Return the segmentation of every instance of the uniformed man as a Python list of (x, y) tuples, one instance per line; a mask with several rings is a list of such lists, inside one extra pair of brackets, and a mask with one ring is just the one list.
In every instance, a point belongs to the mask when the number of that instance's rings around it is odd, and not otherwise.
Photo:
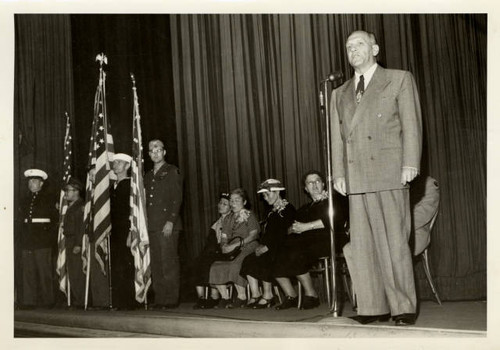
[(165, 161), (166, 152), (162, 141), (156, 139), (149, 142), (149, 155), (154, 164), (154, 168), (146, 174), (144, 179), (147, 201), (148, 228), (150, 244), (152, 281), (155, 298), (152, 308), (160, 309), (178, 306), (179, 296), (179, 271), (178, 240), (181, 223), (179, 214), (182, 201), (183, 179), (178, 168)]
[(116, 175), (117, 179), (111, 192), (111, 213), (112, 229), (110, 239), (111, 263), (112, 299), (112, 304), (115, 309), (133, 309), (137, 306), (135, 299), (134, 274), (135, 274), (134, 261), (130, 248), (130, 243), (128, 239), (130, 230), (130, 179), (128, 172), (131, 165), (132, 156), (122, 153), (116, 153), (113, 158), (113, 171)]
[(57, 218), (57, 212), (55, 208), (56, 200), (43, 190), (43, 185), (48, 176), (45, 171), (38, 169), (29, 169), (24, 172), (24, 176), (28, 179), (29, 196), (25, 202), (21, 205), (21, 212), (23, 224), (22, 237), (23, 298), (21, 307), (27, 308), (42, 307), (51, 307), (54, 303), (54, 291), (53, 274), (54, 270), (52, 260), (52, 248), (57, 244), (57, 232), (56, 228)]
[(84, 213), (84, 202), (81, 197), (81, 193), (83, 186), (81, 182), (74, 178), (70, 178), (64, 189), (66, 199), (68, 203), (68, 207), (64, 217), (64, 231), (67, 262), (67, 267), (70, 284), (71, 296), (71, 305), (74, 307), (83, 307), (84, 303), (85, 287), (85, 276), (82, 269), (81, 248), (84, 229), (83, 215)]

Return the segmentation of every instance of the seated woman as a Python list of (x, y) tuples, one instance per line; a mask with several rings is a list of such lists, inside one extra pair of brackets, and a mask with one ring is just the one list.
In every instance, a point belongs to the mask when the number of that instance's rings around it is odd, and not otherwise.
[[(260, 243), (253, 254), (249, 255), (244, 261), (240, 273), (241, 276), (246, 276), (250, 285), (251, 293), (251, 298), (247, 306), (256, 309), (271, 307), (273, 304), (272, 283), (273, 279), (273, 265), (275, 264), (276, 256), (286, 237), (288, 228), (293, 222), (295, 215), (295, 208), (280, 196), (285, 189), (279, 180), (272, 179), (268, 179), (259, 186), (258, 193), (262, 193), (264, 199), (272, 208), (267, 217), (265, 225), (265, 229), (260, 240)], [(259, 279), (263, 283), (263, 292), (261, 296), (259, 288)]]
[[(236, 248), (241, 247), (241, 252), (233, 260), (225, 261), (216, 261), (211, 265), (209, 280), (210, 284), (216, 287), (221, 296), (217, 308), (224, 308), (243, 307), (246, 303), (246, 290), (247, 280), (240, 276), (240, 271), (241, 265), (246, 256), (253, 253), (258, 244), (257, 240), (260, 229), (258, 221), (254, 213), (244, 207), (249, 206), (248, 196), (245, 190), (238, 188), (231, 192), (230, 197), (230, 206), (232, 212), (223, 223), (221, 237), (221, 252), (224, 254), (232, 251)], [(226, 284), (231, 282), (234, 283), (238, 295), (235, 301), (231, 303)]]
[(229, 202), (230, 198), (228, 193), (222, 193), (219, 198), (218, 206), (219, 218), (211, 227), (203, 250), (196, 260), (194, 265), (193, 278), (195, 284), (198, 297), (198, 301), (193, 308), (198, 309), (205, 309), (212, 308), (218, 303), (219, 297), (219, 293), (215, 287), (211, 287), (211, 296), (206, 298), (204, 294), (204, 288), (209, 282), (209, 276), (212, 263), (220, 257), (220, 246), (222, 235), (222, 227), (224, 222), (228, 217), (231, 211)]
[[(317, 171), (309, 171), (303, 178), (305, 190), (313, 201), (297, 209), (296, 220), (290, 228), (283, 247), (280, 251), (276, 261), (280, 262), (274, 265), (274, 276), (287, 297), (284, 303), (276, 308), (280, 310), (297, 306), (297, 294), (291, 283), (289, 277), (295, 276), (301, 282), (305, 291), (301, 309), (310, 309), (319, 306), (319, 299), (312, 282), (309, 270), (314, 263), (321, 257), (330, 255), (330, 240), (328, 210), (328, 195), (324, 189), (325, 185), (323, 176)], [(337, 224), (337, 215), (335, 220)]]

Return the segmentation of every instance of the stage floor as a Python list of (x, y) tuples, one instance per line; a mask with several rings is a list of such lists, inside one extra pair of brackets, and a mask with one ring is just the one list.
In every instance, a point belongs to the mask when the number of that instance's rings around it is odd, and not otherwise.
[(199, 338), (310, 338), (336, 337), (343, 338), (374, 337), (487, 337), (487, 303), (483, 301), (446, 302), (441, 306), (433, 302), (427, 301), (421, 303), (419, 316), (415, 325), (407, 327), (395, 327), (393, 322), (379, 322), (368, 325), (361, 325), (347, 317), (355, 315), (348, 303), (344, 306), (342, 316), (334, 317), (325, 304), (313, 310), (303, 310), (291, 309), (279, 311), (272, 309), (257, 310), (239, 309), (230, 309), (192, 310), (193, 303), (184, 303), (175, 309), (160, 311), (137, 310), (133, 311), (91, 311), (58, 309), (42, 310), (14, 310), (14, 337), (166, 337)]

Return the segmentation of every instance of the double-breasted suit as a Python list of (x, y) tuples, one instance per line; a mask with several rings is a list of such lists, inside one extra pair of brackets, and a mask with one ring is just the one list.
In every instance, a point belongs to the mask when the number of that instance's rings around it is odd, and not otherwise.
[(356, 100), (354, 77), (332, 92), (331, 101), (332, 133), (332, 162), (334, 179), (345, 177), (350, 209), (351, 244), (346, 256), (358, 299), (358, 314), (363, 315), (381, 315), (389, 312), (394, 316), (406, 313), (415, 313), (416, 305), (412, 261), (408, 243), (410, 232), (410, 219), (408, 184), (402, 185), (401, 180), (403, 166), (419, 169), (422, 144), (422, 127), (420, 105), (415, 82), (410, 72), (385, 69), (378, 65), (358, 104)]

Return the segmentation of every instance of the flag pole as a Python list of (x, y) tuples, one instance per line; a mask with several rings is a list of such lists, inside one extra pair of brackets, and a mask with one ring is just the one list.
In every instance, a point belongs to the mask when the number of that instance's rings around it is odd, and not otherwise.
[(84, 309), (87, 310), (88, 304), (88, 300), (90, 284), (90, 262), (91, 264), (90, 255), (91, 250), (90, 247), (90, 242), (88, 242), (87, 254), (87, 258), (86, 277), (86, 281), (85, 298), (85, 302)]

